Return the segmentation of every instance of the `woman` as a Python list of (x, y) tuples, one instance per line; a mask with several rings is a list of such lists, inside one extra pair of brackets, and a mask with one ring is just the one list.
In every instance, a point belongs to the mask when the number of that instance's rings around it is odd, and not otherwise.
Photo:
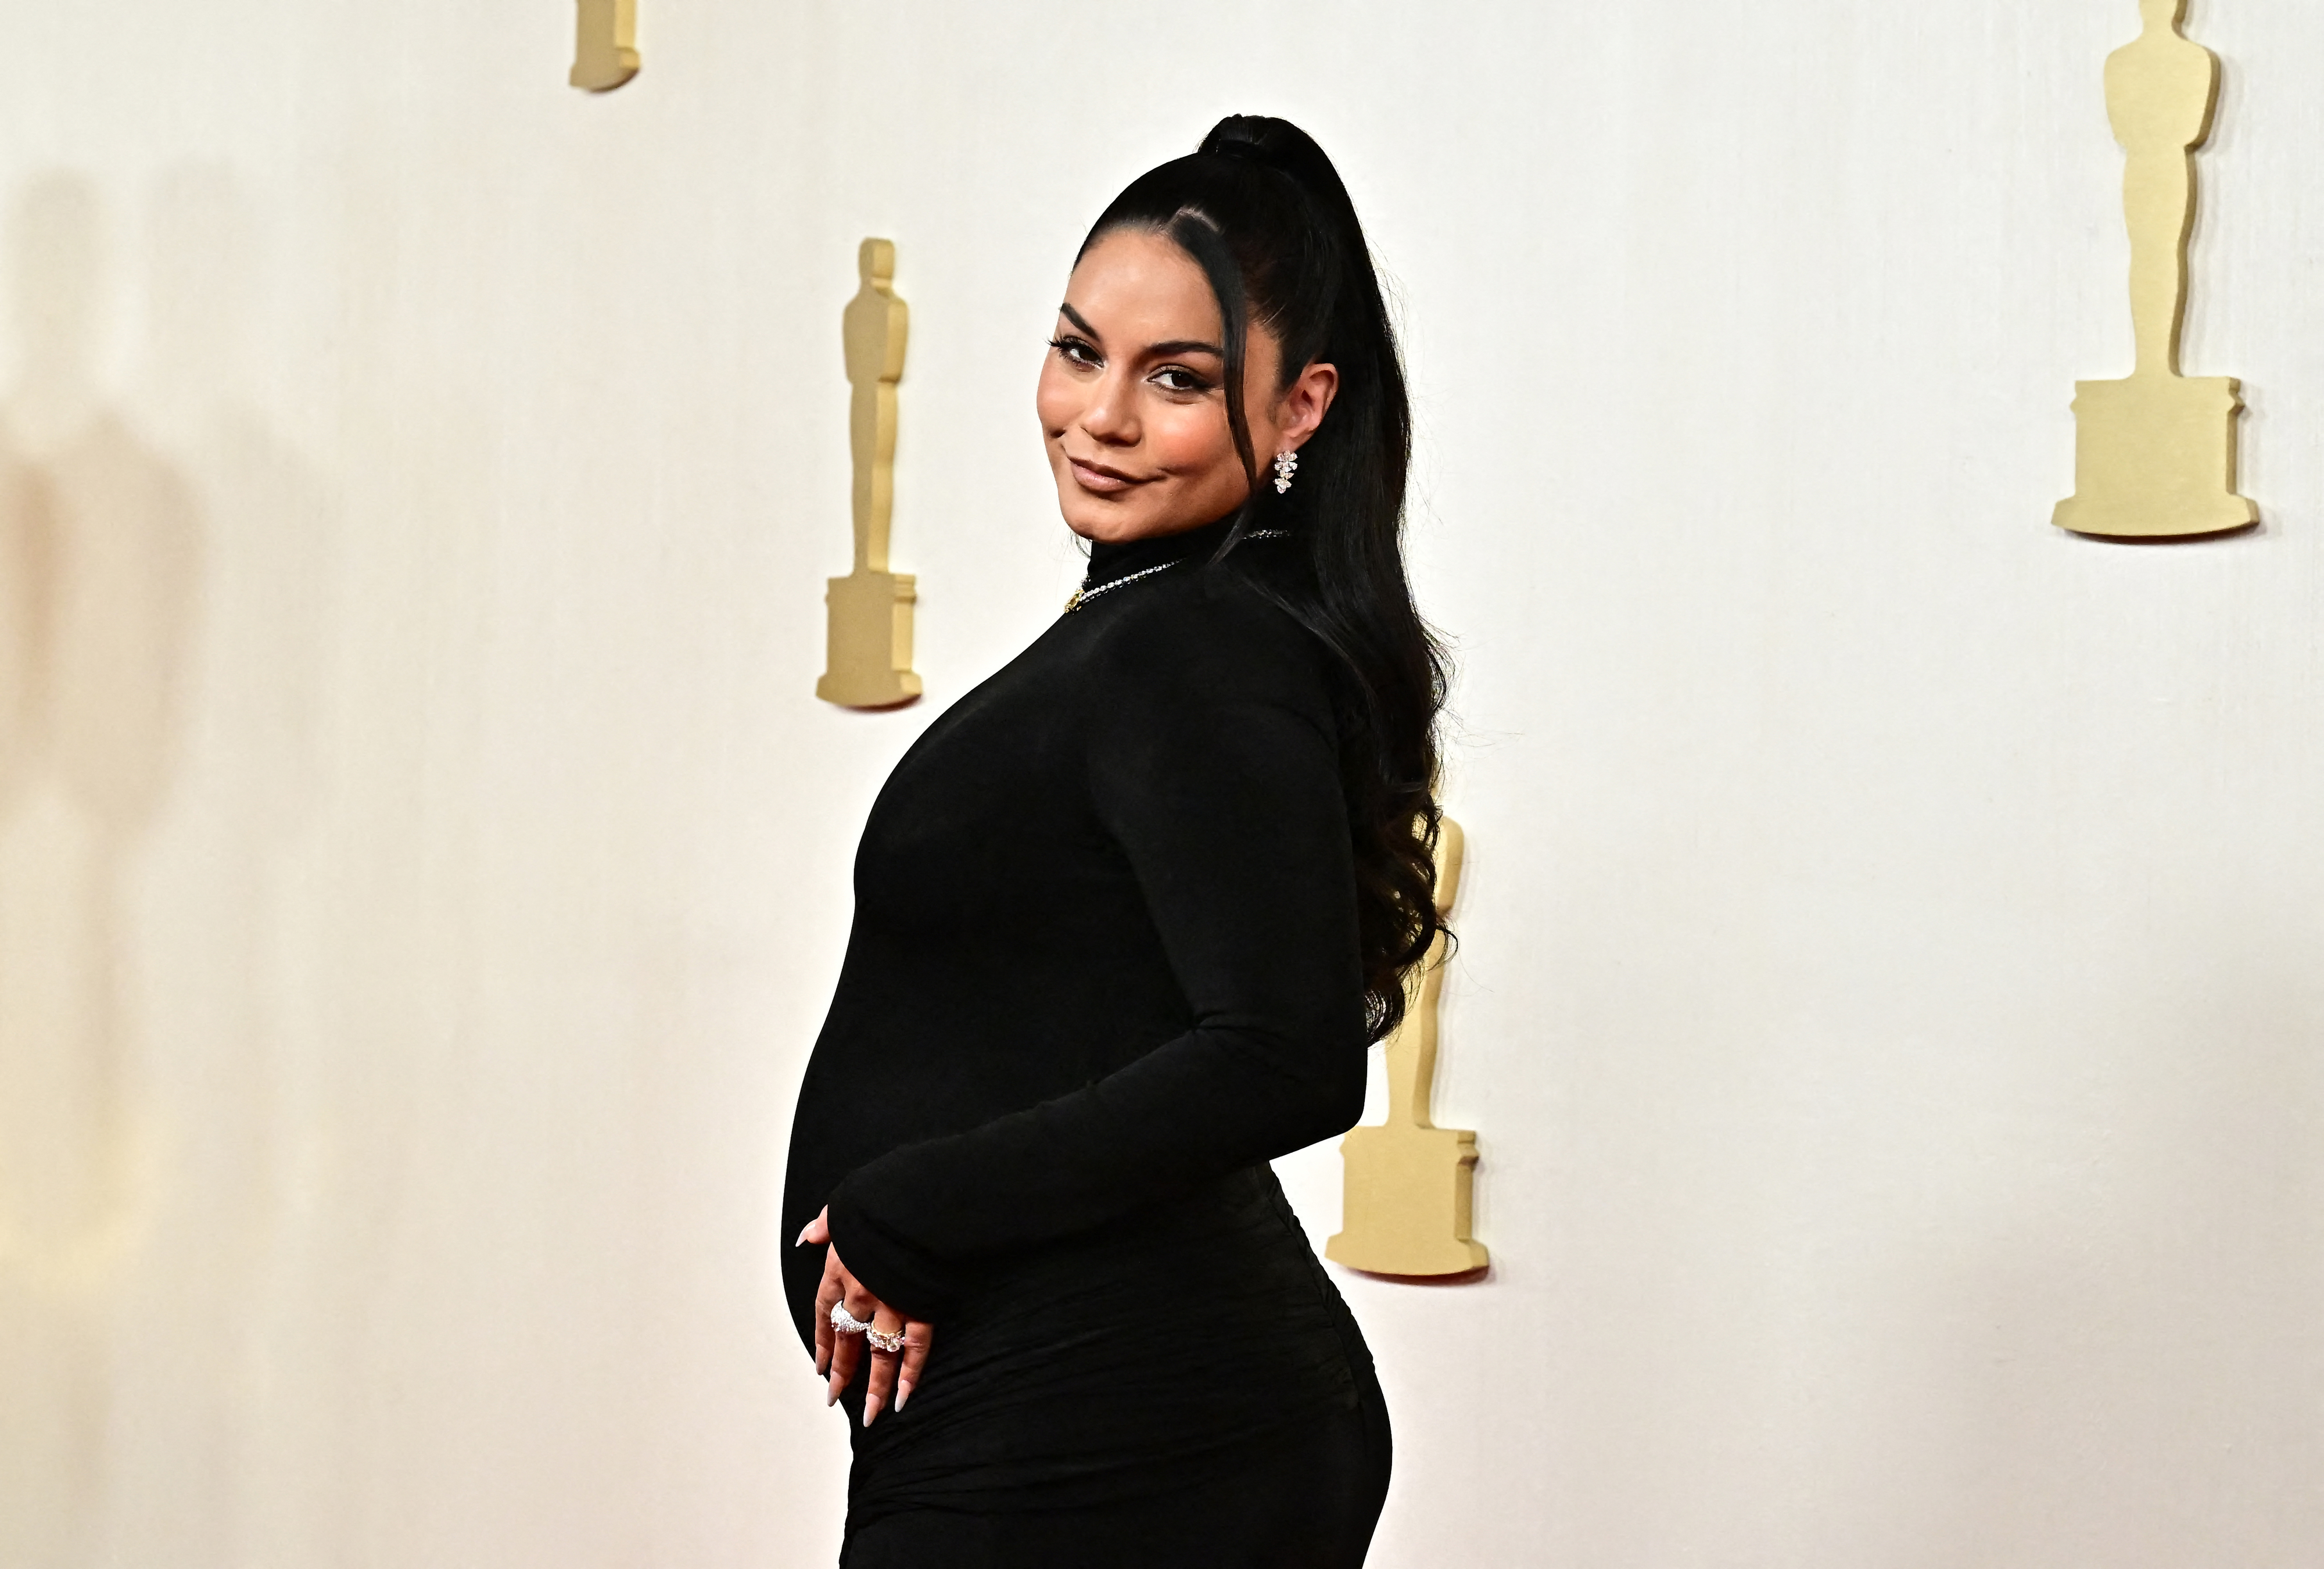
[(785, 1285), (832, 1398), (846, 1403), (855, 1447), (844, 1565), (1360, 1565), (1388, 1485), (1388, 1421), (1365, 1344), (1288, 1208), (1267, 1160), (1350, 1127), (1363, 1102), (1366, 1050), (1402, 1012), (1402, 977), (1433, 937), (1434, 725), (1443, 685), (1439, 656), (1412, 606), (1398, 549), (1409, 417), (1393, 335), (1356, 215), (1327, 157), (1287, 122), (1238, 116), (1126, 189), (1097, 221), (1071, 275), (1037, 400), (1065, 521), (1092, 543), (1088, 577), (1055, 626), (933, 725), (897, 767), (871, 813), (855, 868), (857, 913), (836, 996), (803, 1084), (790, 1152), (785, 1224), (801, 1228)]

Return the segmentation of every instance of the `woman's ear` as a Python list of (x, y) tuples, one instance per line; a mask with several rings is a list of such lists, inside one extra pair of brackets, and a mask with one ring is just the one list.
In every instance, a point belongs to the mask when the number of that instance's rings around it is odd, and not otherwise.
[(1278, 406), (1277, 422), (1282, 447), (1296, 450), (1312, 436), (1323, 419), (1336, 395), (1338, 382), (1337, 367), (1329, 364), (1309, 363), (1290, 385)]

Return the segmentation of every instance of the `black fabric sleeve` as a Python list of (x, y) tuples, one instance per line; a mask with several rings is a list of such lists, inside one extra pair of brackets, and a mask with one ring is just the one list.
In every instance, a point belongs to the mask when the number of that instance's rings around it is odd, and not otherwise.
[(1087, 777), (1097, 816), (1130, 862), (1194, 1020), (1193, 1029), (1087, 1087), (964, 1132), (899, 1148), (851, 1173), (830, 1199), (832, 1237), (848, 1268), (881, 1299), (914, 1316), (939, 1317), (978, 1260), (1086, 1232), (1141, 1205), (1345, 1131), (1361, 1113), (1367, 1056), (1351, 842), (1328, 701), (1316, 653), (1286, 616), (1247, 595), (1190, 594), (1119, 629), (1087, 732)]

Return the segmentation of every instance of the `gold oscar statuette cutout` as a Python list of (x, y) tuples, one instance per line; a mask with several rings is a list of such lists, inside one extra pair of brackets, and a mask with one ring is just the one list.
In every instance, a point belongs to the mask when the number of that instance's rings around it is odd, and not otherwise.
[(606, 92), (621, 87), (638, 74), (641, 63), (635, 43), (636, 0), (577, 0), (577, 27), (576, 56), (568, 78), (571, 87), (595, 92)]
[[(1438, 1013), (1447, 941), (1439, 935), (1422, 965), (1406, 979), (1407, 1012), (1385, 1046), (1390, 1108), (1385, 1124), (1352, 1128), (1341, 1144), (1344, 1168), (1342, 1230), (1326, 1241), (1326, 1257), (1349, 1268), (1379, 1274), (1412, 1277), (1461, 1276), (1486, 1266), (1489, 1250), (1471, 1237), (1473, 1168), (1478, 1158), (1473, 1131), (1439, 1129), (1432, 1121), (1432, 1101), (1438, 1046)], [(1456, 822), (1443, 818), (1437, 848), (1437, 900), (1440, 917), (1450, 918), (1462, 871), (1465, 837)]]
[(2180, 374), (2180, 342), (2189, 290), (2188, 245), (2197, 199), (2193, 152), (2209, 138), (2220, 77), (2218, 59), (2179, 32), (2187, 0), (2140, 0), (2145, 28), (2137, 40), (2109, 56), (2105, 75), (2108, 117), (2127, 155), (2123, 199), (2131, 244), (2130, 297), (2135, 340), (2135, 373), (2126, 380), (2079, 382), (2073, 409), (2077, 418), (2076, 494), (2055, 508), (2055, 525), (2085, 535), (2116, 538), (2184, 537), (2244, 529), (2258, 521), (2257, 506), (2236, 493), (2239, 383), (2229, 377), (2187, 378)]
[(849, 576), (827, 580), (827, 669), (817, 684), (816, 696), (841, 706), (878, 709), (910, 702), (922, 695), (922, 678), (912, 670), (914, 577), (888, 570), (898, 420), (898, 384), (903, 370), (908, 324), (908, 306), (892, 291), (896, 248), (889, 239), (866, 238), (859, 249), (860, 290), (844, 310), (843, 326), (847, 378), (851, 384), (851, 446), (853, 459), (853, 569)]

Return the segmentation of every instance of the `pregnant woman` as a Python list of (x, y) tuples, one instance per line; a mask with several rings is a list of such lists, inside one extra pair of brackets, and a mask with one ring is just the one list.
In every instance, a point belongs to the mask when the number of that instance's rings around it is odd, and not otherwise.
[(1360, 1112), (1368, 1049), (1402, 1013), (1402, 979), (1434, 936), (1432, 782), (1443, 662), (1412, 604), (1399, 549), (1410, 424), (1397, 348), (1364, 237), (1343, 185), (1319, 146), (1286, 121), (1239, 115), (1129, 187), (1097, 220), (1070, 274), (1037, 399), (1065, 521), (1091, 543), (1088, 577), (1054, 626), (932, 725), (897, 767), (871, 811), (855, 864), (856, 915), (837, 992), (800, 1090), (787, 1178), (788, 1298), (853, 1434), (846, 1569), (1134, 1565), (1268, 1569), (1361, 1564), (1388, 1483), (1389, 1426), (1364, 1341), (1287, 1205), (1268, 1160), (1347, 1129)]

